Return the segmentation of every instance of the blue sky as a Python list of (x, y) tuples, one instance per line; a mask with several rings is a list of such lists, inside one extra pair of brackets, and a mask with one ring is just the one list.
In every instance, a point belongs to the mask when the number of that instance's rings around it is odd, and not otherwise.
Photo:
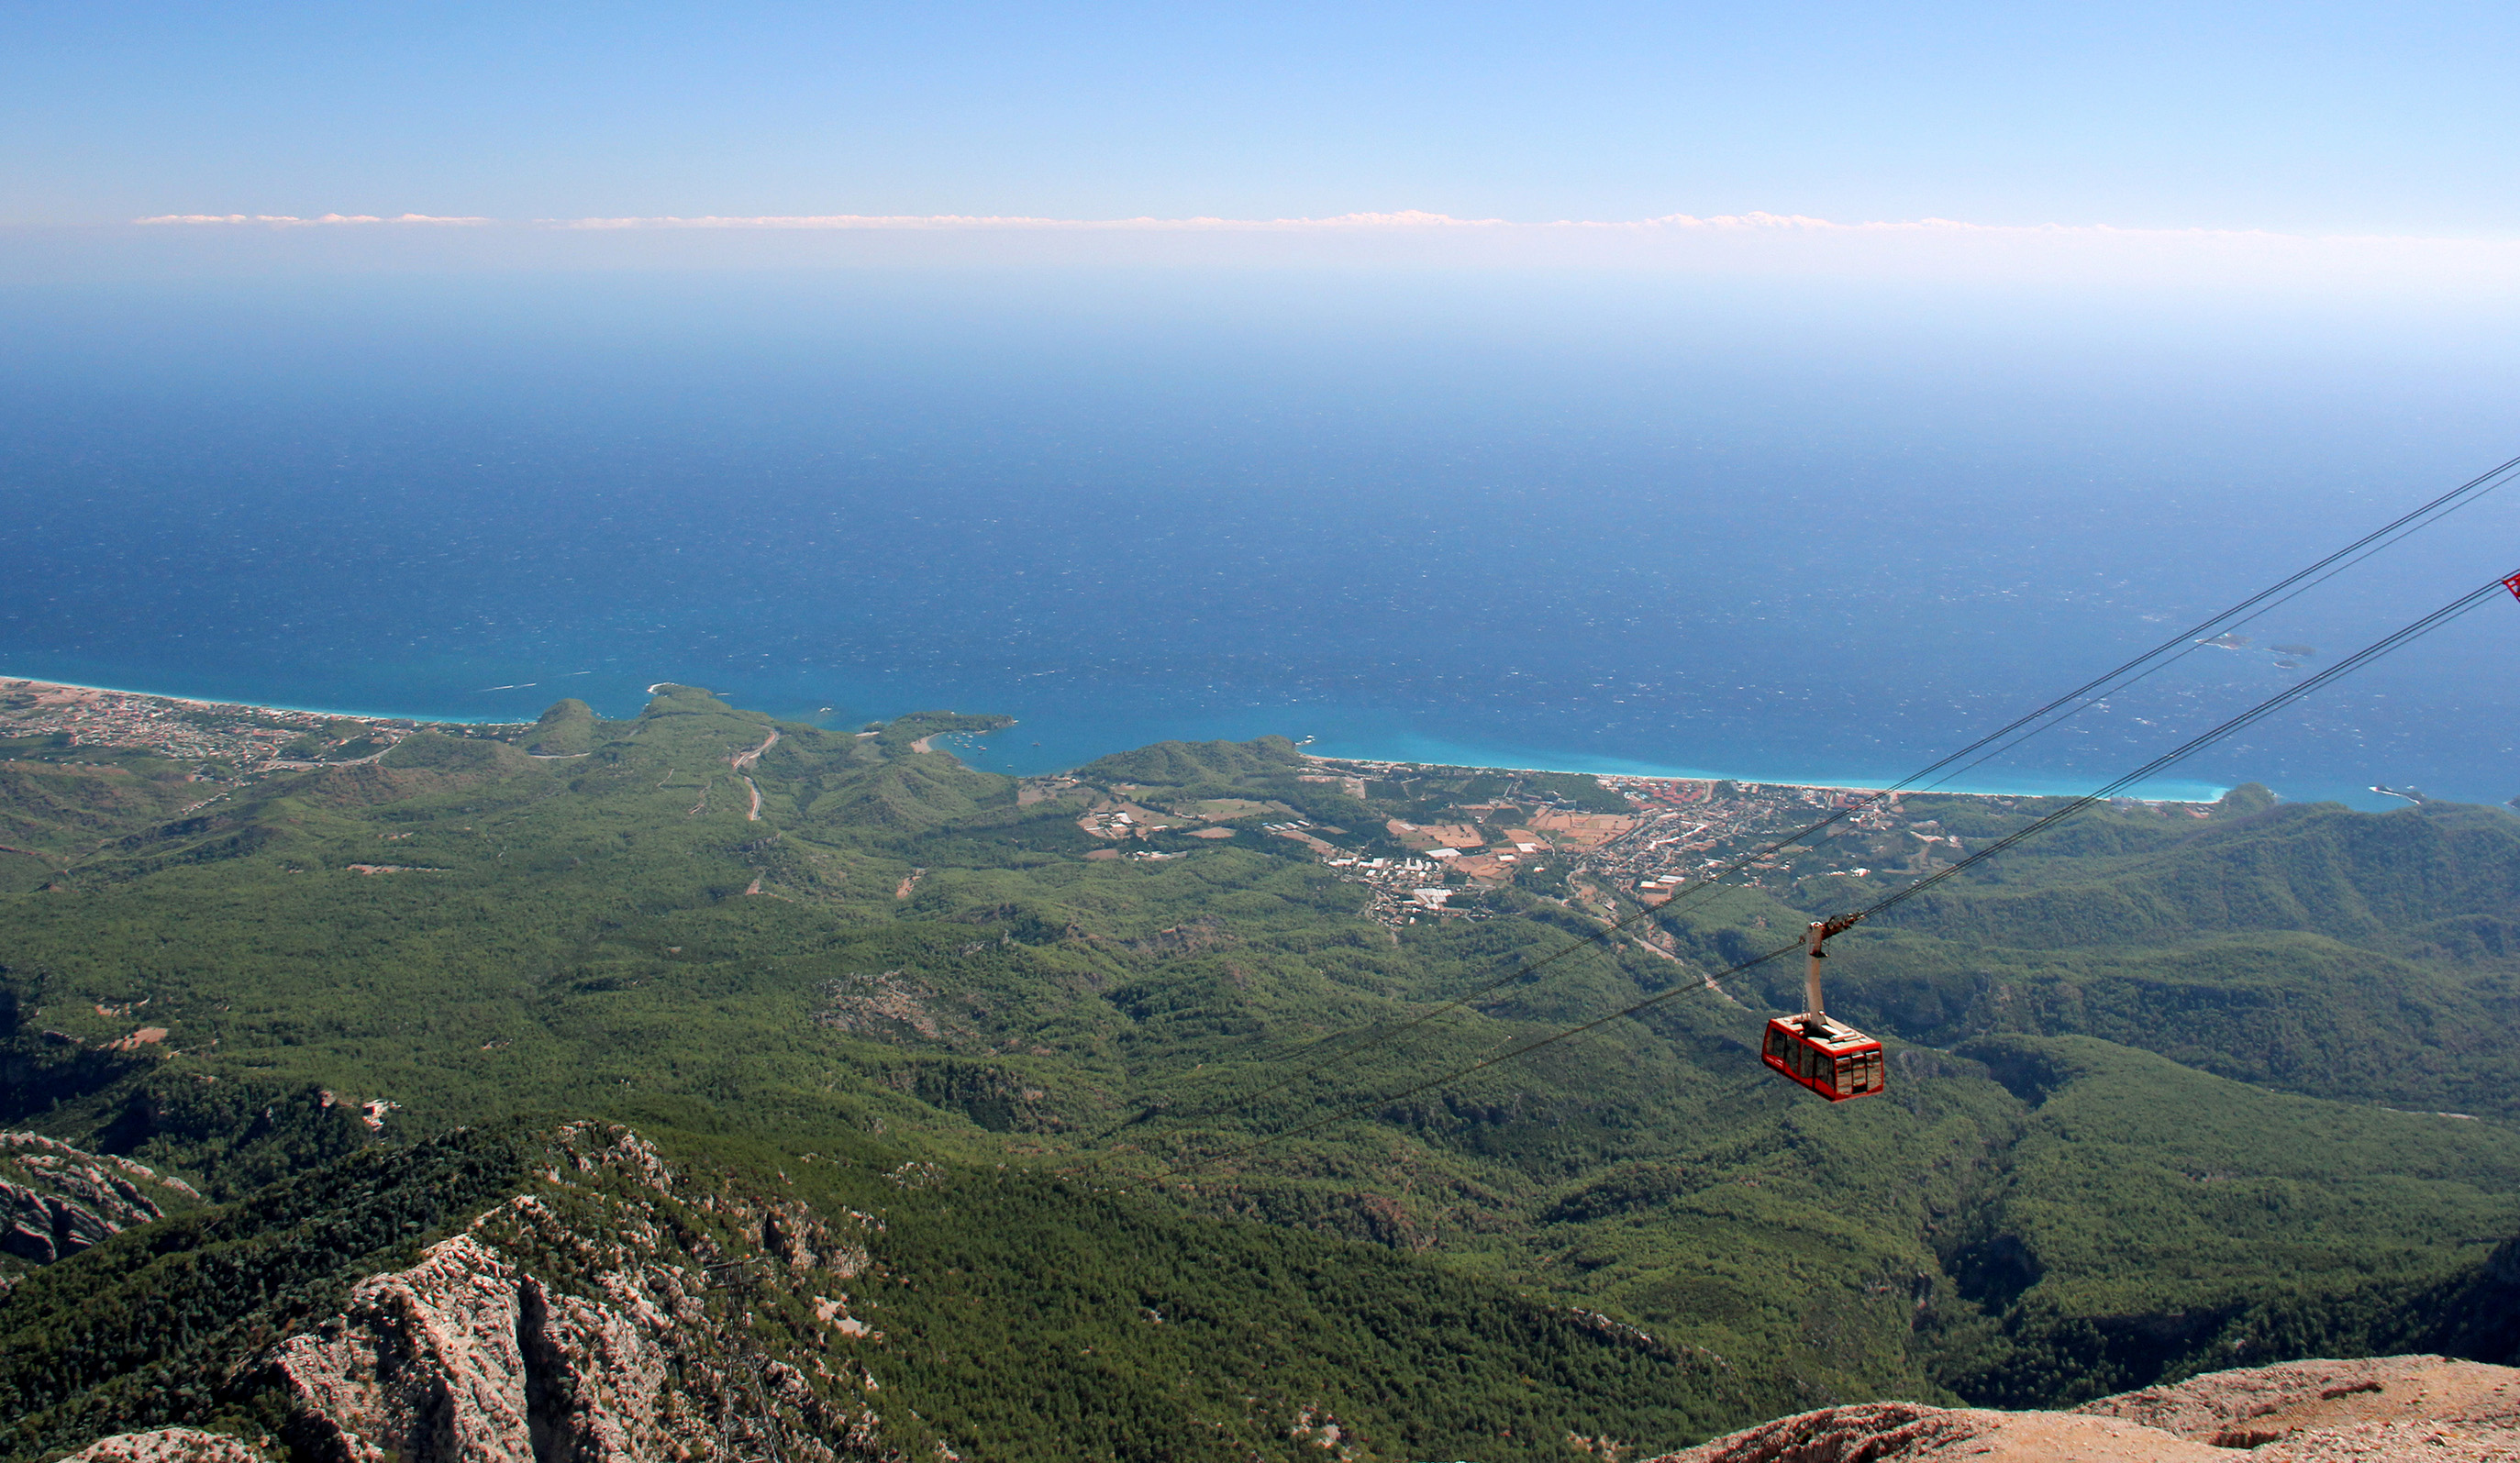
[(2520, 10), (2493, 5), (157, 5), (47, 3), (0, 10), (0, 223), (101, 224), (164, 213), (430, 213), (519, 219), (668, 214), (979, 214), (1269, 218), (1418, 209), (1469, 218), (1607, 220), (1765, 210), (1850, 221), (1939, 216), (1990, 224), (2077, 224), (2505, 239), (2520, 231), (2507, 82)]

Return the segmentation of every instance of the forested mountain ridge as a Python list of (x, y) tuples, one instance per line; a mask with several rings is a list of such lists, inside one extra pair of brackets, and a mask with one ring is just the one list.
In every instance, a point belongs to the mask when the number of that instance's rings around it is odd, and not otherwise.
[[(669, 687), (635, 722), (601, 722), (573, 707), (501, 734), (409, 736), (376, 762), (277, 775), (226, 788), (178, 818), (106, 807), (87, 845), (0, 871), (6, 1123), (162, 1168), (228, 1207), (339, 1164), (397, 1163), (456, 1127), (498, 1132), (519, 1109), (625, 1125), (733, 1184), (828, 1184), (824, 1201), (884, 1220), (869, 1250), (936, 1305), (926, 1358), (892, 1380), (885, 1425), (976, 1457), (1071, 1457), (1077, 1437), (1107, 1437), (1111, 1457), (1315, 1455), (1326, 1417), (1357, 1457), (1561, 1455), (1568, 1434), (1664, 1445), (1798, 1407), (1873, 1396), (2064, 1403), (2275, 1350), (2509, 1343), (2426, 1329), (2419, 1302), (2505, 1283), (2498, 1247), (2520, 1230), (2520, 1140), (2504, 1123), (2386, 1110), (2409, 1082), (2461, 1111), (2498, 1112), (2496, 1052), (2447, 1043), (2412, 1077), (2396, 1054), (2463, 1021), (2483, 1035), (2510, 1029), (2505, 972), (2456, 955), (2442, 930), (2483, 930), (2508, 909), (2506, 814), (2436, 806), (2378, 816), (2230, 801), (2210, 820), (2098, 810), (2057, 830), (2066, 850), (2002, 862), (1842, 941), (1831, 1006), (1875, 1024), (1894, 1048), (1891, 1096), (1831, 1107), (1767, 1078), (1750, 1054), (1767, 999), (1795, 1001), (1795, 972), (1778, 961), (1712, 993), (1700, 977), (1785, 935), (1854, 881), (1676, 904), (1657, 915), (1686, 960), (1626, 938), (1592, 943), (1468, 1011), (1376, 1042), (1333, 1038), (1404, 1019), (1599, 929), (1545, 884), (1496, 889), (1466, 915), (1393, 925), (1282, 826), (1286, 809), (1359, 830), (1425, 807), (1306, 776), (1291, 744), (1167, 744), (1039, 780), (993, 777), (924, 746), (1003, 719), (906, 716), (866, 735), (785, 723)], [(480, 1213), (467, 1197), (306, 1270), (328, 1289), (253, 1344), (275, 1344), (381, 1265), (407, 1267)], [(0, 1302), (12, 1349), (100, 1324), (74, 1275), (149, 1239), (151, 1223), (52, 1267)], [(1372, 1101), (1497, 1047), (1673, 990), (1656, 1009), (1418, 1097)], [(2262, 972), (2302, 943), (2362, 970), (2282, 1031), (2249, 1013), (2292, 998)], [(1496, 819), (1616, 800), (1603, 789), (1466, 781)], [(248, 1418), (249, 1401), (177, 1379), (154, 1418)], [(1201, 1380), (1249, 1352), (1303, 1385), (1222, 1395)], [(1361, 1102), (1367, 1115), (1244, 1153), (1244, 1145)], [(1116, 841), (1088, 829), (1125, 807), (1167, 823)], [(1083, 1362), (1126, 1338), (1153, 1346), (1115, 1371)], [(46, 1417), (105, 1417), (70, 1385)], [(25, 1442), (28, 1457), (74, 1441), (68, 1421)], [(1126, 1247), (1020, 1238), (1128, 1231)], [(2216, 950), (2248, 966), (2245, 980), (2198, 964)], [(476, 1201), (519, 1194), (520, 1161)], [(1079, 1343), (1044, 1350), (1049, 1313)], [(1964, 799), (1942, 821), (1974, 840)], [(2272, 1061), (2299, 1045), (2325, 1067)]]
[(2153, 826), (2153, 844), (2103, 852), (2060, 829), (2054, 848), (2031, 843), (1990, 869), (1972, 899), (1933, 900), (1904, 922), (1948, 937), (1967, 936), (2022, 948), (2161, 943), (2168, 936), (2262, 930), (2303, 931), (2411, 954), (2451, 953), (2498, 959), (2520, 953), (2520, 822), (2506, 811), (2436, 803), (2374, 815), (2319, 804), (2284, 805), (2182, 828)]

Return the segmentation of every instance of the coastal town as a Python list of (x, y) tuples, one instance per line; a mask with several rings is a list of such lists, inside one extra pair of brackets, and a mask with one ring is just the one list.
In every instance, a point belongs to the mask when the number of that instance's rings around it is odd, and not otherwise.
[(9, 760), (66, 766), (117, 767), (134, 755), (191, 765), (187, 775), (194, 780), (224, 781), (274, 772), (373, 761), (405, 736), (424, 729), (463, 734), (491, 734), (503, 729), (393, 719), (366, 719), (285, 709), (211, 702), (25, 680), (0, 680), (0, 751)]
[[(1352, 796), (1427, 778), (1467, 780), (1490, 790), (1420, 820), (1387, 819), (1382, 833), (1411, 856), (1404, 860), (1376, 860), (1320, 843), (1322, 862), (1380, 890), (1406, 889), (1413, 913), (1475, 914), (1477, 892), (1512, 884), (1564, 896), (1603, 915), (1665, 903), (1684, 887), (1708, 878), (1786, 896), (1808, 879), (1839, 879), (1883, 885), (1925, 875), (1963, 858), (1970, 845), (1935, 815), (1958, 806), (2024, 820), (2056, 806), (2054, 798), (1974, 793), (1885, 793), (1878, 789), (1608, 775), (1591, 779), (1628, 804), (1622, 812), (1578, 809), (1550, 790), (1566, 775), (1314, 757), (1306, 781), (1336, 782)], [(2121, 801), (2122, 808), (2147, 808), (2164, 817), (2205, 818), (2208, 805)], [(1837, 820), (1817, 834), (1804, 831), (1834, 817)], [(1376, 898), (1377, 911), (1403, 903)]]
[[(1072, 797), (1085, 803), (1076, 825), (1098, 842), (1088, 860), (1180, 858), (1195, 849), (1184, 840), (1226, 840), (1251, 835), (1289, 842), (1338, 878), (1370, 891), (1369, 916), (1394, 927), (1431, 918), (1480, 919), (1496, 911), (1486, 895), (1511, 886), (1610, 920), (1662, 905), (1687, 886), (1708, 880), (1807, 900), (1829, 894), (1812, 880), (1847, 881), (1846, 892), (1879, 891), (1951, 865), (1995, 833), (2056, 807), (2053, 798), (1996, 794), (1884, 792), (1877, 789), (1389, 762), (1307, 755), (1293, 781), (1337, 794), (1341, 822), (1325, 821), (1295, 805), (1316, 800), (1290, 792), (1282, 798), (1181, 797), (1124, 782), (1087, 782), (1070, 774), (1025, 779), (1024, 802)], [(2120, 801), (2167, 817), (2206, 817), (2204, 805)]]
[[(1385, 819), (1381, 834), (1406, 852), (1406, 858), (1372, 858), (1321, 843), (1322, 863), (1376, 889), (1375, 915), (1387, 922), (1429, 913), (1477, 918), (1481, 892), (1516, 884), (1555, 896), (1604, 916), (1667, 902), (1678, 889), (1710, 875), (1781, 893), (1800, 877), (1921, 873), (1959, 855), (1962, 844), (1935, 819), (1908, 817), (1896, 795), (1866, 808), (1870, 790), (1694, 779), (1603, 776), (1592, 780), (1628, 804), (1621, 813), (1574, 807), (1504, 769), (1450, 769), (1356, 760), (1319, 759), (1306, 780), (1336, 781), (1352, 793), (1416, 778), (1468, 774), (1485, 783), (1507, 783), (1481, 800), (1454, 803), (1432, 817)], [(1766, 846), (1848, 808), (1859, 808), (1819, 844)], [(1726, 867), (1749, 854), (1760, 855), (1735, 869)], [(1991, 799), (2006, 809), (2017, 800)]]

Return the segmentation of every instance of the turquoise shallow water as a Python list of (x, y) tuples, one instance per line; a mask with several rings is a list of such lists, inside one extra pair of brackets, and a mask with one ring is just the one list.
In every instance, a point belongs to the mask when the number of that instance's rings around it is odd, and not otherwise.
[[(935, 705), (1019, 717), (972, 757), (998, 770), (1045, 770), (1164, 736), (1309, 735), (1333, 755), (1879, 785), (2501, 456), (2498, 344), (2416, 375), (2370, 321), (2346, 348), (2287, 318), (2152, 321), (2046, 304), (2038, 328), (1985, 307), (1961, 322), (1935, 301), (1697, 294), (1627, 283), (900, 276), (880, 280), (376, 281), (29, 294), (14, 301), (0, 436), (0, 673), (368, 714), (519, 720), (566, 693), (626, 715), (660, 679), (837, 725)], [(2373, 781), (2496, 802), (2520, 791), (2511, 735), (2520, 609), (2470, 619), (2323, 699), (2201, 757), (2145, 794), (2191, 798), (2253, 779), (2295, 797), (2354, 795)], [(2496, 571), (2520, 510), (2499, 502), (2277, 614), (1954, 785), (1996, 791), (2078, 792)]]

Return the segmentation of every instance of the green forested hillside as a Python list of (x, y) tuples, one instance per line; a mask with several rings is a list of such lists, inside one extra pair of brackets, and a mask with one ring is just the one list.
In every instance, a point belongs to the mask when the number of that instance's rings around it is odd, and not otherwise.
[(87, 748), (74, 753), (64, 736), (0, 741), (0, 888), (32, 887), (57, 867), (93, 850), (100, 840), (149, 820), (168, 817), (202, 797), (201, 788), (185, 780), (186, 769), (148, 754), (102, 755)]
[[(1310, 782), (1291, 744), (1167, 744), (1027, 783), (969, 771), (929, 738), (985, 733), (1004, 719), (906, 716), (868, 735), (783, 723), (670, 687), (635, 722), (604, 723), (566, 703), (508, 742), (418, 733), (376, 762), (254, 778), (187, 813), (99, 805), (91, 845), (0, 893), (6, 1121), (165, 1166), (230, 1204), (338, 1165), (418, 1162), (432, 1134), (497, 1129), (520, 1109), (626, 1122), (746, 1172), (815, 1173), (834, 1203), (884, 1206), (935, 1343), (899, 1382), (908, 1407), (990, 1457), (1062, 1457), (1060, 1438), (1018, 1417), (1148, 1440), (1137, 1456), (1187, 1456), (1183, 1419), (1261, 1394), (1225, 1378), (1247, 1356), (1286, 1383), (1275, 1401), (1369, 1417), (1370, 1457), (1556, 1455), (1568, 1431), (1666, 1445), (1778, 1410), (1869, 1396), (2061, 1401), (2237, 1355), (2372, 1344), (2404, 1299), (2497, 1285), (2496, 1247), (2520, 1231), (2520, 1139), (2503, 1121), (2510, 972), (2498, 962), (2520, 819), (2442, 806), (2378, 816), (2232, 802), (2210, 820), (2101, 810), (1841, 941), (1832, 1004), (1893, 1045), (1891, 1096), (1832, 1106), (1768, 1077), (1751, 1054), (1770, 1002), (1798, 1005), (1797, 972), (1778, 961), (1717, 993), (1700, 975), (1779, 939), (1857, 881), (1811, 879), (1787, 901), (1742, 889), (1661, 915), (1681, 959), (1630, 938), (1590, 943), (1478, 1004), (1380, 1041), (1360, 1040), (1598, 930), (1535, 880), (1494, 891), (1467, 916), (1394, 922), (1254, 807), (1282, 806), (1372, 835), (1382, 816), (1422, 815), (1423, 788)], [(145, 1228), (0, 1298), (0, 1333), (62, 1336), (150, 1304), (102, 1281)], [(1672, 990), (1652, 1011), (1403, 1101), (1372, 1100), (1496, 1048)], [(1221, 838), (1177, 826), (1117, 845), (1079, 824), (1095, 808), (1204, 801)], [(305, 1273), (331, 1285), (386, 1253), (346, 1231)], [(45, 1416), (110, 1404), (56, 1367)], [(1954, 798), (1942, 825), (1973, 840), (2002, 818)], [(1611, 794), (1570, 778), (1531, 793), (1578, 809)], [(1255, 1141), (1362, 1102), (1366, 1115), (1253, 1149)], [(933, 1187), (881, 1180), (911, 1162), (936, 1165)]]
[[(2088, 1399), (2176, 1374), (2270, 1360), (2247, 1344), (2255, 1315), (2267, 1308), (2348, 1295), (2371, 1284), (2427, 1282), (2483, 1268), (2513, 1230), (2512, 1197), (2520, 1192), (2520, 1145), (2501, 1125), (2315, 1100), (2237, 1085), (2090, 1038), (1988, 1038), (1959, 1048), (2035, 1108), (1972, 1200), (1936, 1237), (1956, 1292), (1982, 1309), (1957, 1331), (1979, 1328), (1946, 1376), (1964, 1396), (2010, 1404)], [(2332, 1326), (2295, 1354), (2331, 1352), (2342, 1335)]]
[(1104, 757), (1077, 770), (1077, 776), (1094, 781), (1120, 781), (1175, 787), (1190, 787), (1217, 783), (1232, 785), (1274, 773), (1282, 774), (1302, 766), (1301, 755), (1291, 741), (1280, 735), (1242, 744), (1229, 741), (1166, 742)]

